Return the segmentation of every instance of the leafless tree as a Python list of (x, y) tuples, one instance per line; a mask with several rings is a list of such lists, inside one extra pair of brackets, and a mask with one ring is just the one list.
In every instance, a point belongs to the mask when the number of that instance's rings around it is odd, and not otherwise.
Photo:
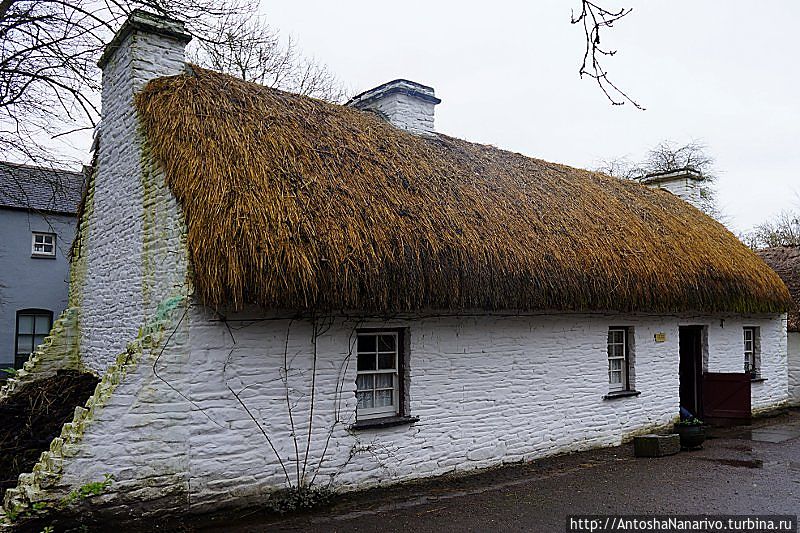
[(585, 42), (585, 48), (579, 73), (581, 79), (585, 75), (595, 81), (612, 105), (622, 105), (628, 102), (638, 109), (643, 110), (645, 109), (609, 79), (608, 73), (602, 62), (607, 58), (615, 55), (617, 51), (601, 47), (601, 30), (613, 28), (614, 24), (632, 12), (632, 8), (624, 8), (614, 11), (607, 9), (592, 1), (581, 0), (581, 11), (576, 15), (573, 9), (571, 19), (572, 24), (580, 24), (584, 30)]
[(708, 147), (701, 141), (691, 141), (685, 144), (665, 140), (658, 143), (655, 147), (648, 151), (641, 162), (632, 162), (627, 156), (614, 158), (600, 161), (596, 167), (597, 171), (623, 179), (640, 180), (651, 174), (686, 169), (692, 169), (702, 174), (702, 181), (700, 189), (700, 208), (706, 213), (719, 220), (724, 218), (717, 206), (715, 184), (718, 178), (718, 173), (715, 167), (715, 160), (709, 153)]
[(783, 211), (774, 218), (756, 226), (752, 231), (743, 235), (742, 240), (749, 246), (754, 249), (779, 246), (800, 246), (800, 212), (796, 211)]
[[(77, 131), (93, 128), (99, 116), (100, 71), (95, 65), (104, 47), (128, 15), (135, 9), (142, 9), (185, 21), (200, 50), (216, 50), (217, 56), (208, 55), (208, 66), (232, 65), (248, 53), (255, 54), (240, 65), (236, 73), (244, 77), (318, 96), (336, 95), (337, 85), (325, 67), (302, 57), (292, 44), (281, 47), (276, 33), (257, 18), (245, 23), (257, 14), (258, 0), (0, 0), (0, 150), (4, 158), (56, 167), (77, 166), (77, 161), (68, 161), (56, 147), (57, 140)], [(276, 73), (270, 78), (271, 69)]]
[(295, 41), (289, 37), (284, 41), (278, 31), (270, 26), (261, 17), (243, 16), (232, 16), (218, 22), (211, 33), (210, 39), (202, 40), (192, 55), (195, 62), (213, 69), (231, 74), (248, 81), (333, 102), (341, 102), (347, 95), (343, 85), (325, 66), (299, 53)]

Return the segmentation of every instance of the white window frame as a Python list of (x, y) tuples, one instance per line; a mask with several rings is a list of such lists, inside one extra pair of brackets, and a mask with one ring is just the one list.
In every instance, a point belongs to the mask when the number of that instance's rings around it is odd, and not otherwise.
[[(607, 346), (608, 384), (610, 392), (629, 391), (629, 362), (630, 344), (629, 340), (630, 328), (626, 327), (608, 327)], [(612, 356), (612, 346), (622, 346), (623, 356)], [(622, 342), (612, 342), (612, 333), (622, 332)], [(620, 383), (616, 383), (612, 382), (612, 373), (620, 373)], [(621, 361), (620, 370), (612, 369), (612, 361)]]
[[(57, 238), (55, 233), (41, 232), (32, 232), (31, 249), (31, 255), (37, 257), (56, 257), (56, 240)], [(50, 252), (48, 252), (43, 249), (48, 246), (52, 248)], [(37, 242), (37, 237), (41, 237), (41, 242)], [(41, 246), (42, 250), (37, 250), (37, 245)], [(50, 242), (46, 242), (49, 238)]]
[(759, 352), (760, 342), (760, 328), (752, 326), (743, 326), (744, 358), (744, 371), (756, 377), (760, 375), (761, 370), (760, 365), (760, 356)]
[[(366, 375), (392, 375), (392, 405), (386, 406), (366, 408), (356, 406), (356, 421), (397, 416), (401, 416), (400, 395), (401, 380), (400, 371), (400, 361), (403, 348), (400, 344), (401, 338), (397, 330), (376, 330), (374, 331), (361, 331), (357, 333), (356, 346), (356, 366), (358, 366), (358, 359), (361, 354), (375, 354), (375, 370), (357, 370), (356, 387), (356, 399), (359, 392), (373, 391), (373, 402), (376, 391), (389, 389), (375, 387), (375, 380), (374, 376), (372, 388), (366, 389), (358, 389), (358, 377)], [(393, 352), (381, 351), (378, 336), (392, 336), (394, 340), (394, 365), (392, 369), (379, 369), (379, 354), (387, 354)], [(362, 337), (375, 337), (375, 352), (359, 352), (358, 347), (358, 340)]]

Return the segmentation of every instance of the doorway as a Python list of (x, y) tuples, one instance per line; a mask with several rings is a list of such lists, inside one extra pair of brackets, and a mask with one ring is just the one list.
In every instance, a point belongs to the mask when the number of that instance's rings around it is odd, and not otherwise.
[(703, 418), (703, 326), (680, 326), (679, 331), (679, 349), (680, 359), (679, 368), (680, 390), (680, 406), (685, 408), (698, 418)]

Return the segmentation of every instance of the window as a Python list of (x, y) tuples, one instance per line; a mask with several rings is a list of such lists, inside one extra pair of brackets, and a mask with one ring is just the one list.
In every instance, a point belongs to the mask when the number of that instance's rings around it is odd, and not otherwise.
[(39, 344), (43, 343), (45, 337), (48, 335), (52, 325), (52, 312), (46, 310), (28, 309), (17, 312), (17, 327), (15, 351), (15, 359), (14, 368), (21, 368), (24, 363)]
[(632, 352), (631, 346), (632, 342), (632, 328), (624, 327), (610, 327), (608, 331), (607, 349), (608, 361), (608, 379), (610, 392), (629, 391), (633, 391), (633, 375)]
[(356, 382), (357, 410), (357, 420), (399, 416), (403, 416), (403, 360), (402, 331), (359, 331), (357, 338), (357, 378)]
[(52, 233), (33, 232), (32, 235), (32, 251), (31, 249), (32, 256), (39, 257), (55, 257), (56, 253), (55, 243), (56, 241), (56, 235)]
[(760, 332), (758, 327), (743, 327), (744, 353), (744, 371), (755, 378), (760, 375)]

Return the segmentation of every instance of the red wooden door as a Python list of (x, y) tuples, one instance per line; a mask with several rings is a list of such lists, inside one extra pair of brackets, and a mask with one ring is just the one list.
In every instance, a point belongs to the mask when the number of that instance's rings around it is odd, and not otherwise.
[(706, 421), (714, 422), (747, 423), (751, 417), (751, 376), (747, 373), (704, 373), (703, 378), (703, 410)]

